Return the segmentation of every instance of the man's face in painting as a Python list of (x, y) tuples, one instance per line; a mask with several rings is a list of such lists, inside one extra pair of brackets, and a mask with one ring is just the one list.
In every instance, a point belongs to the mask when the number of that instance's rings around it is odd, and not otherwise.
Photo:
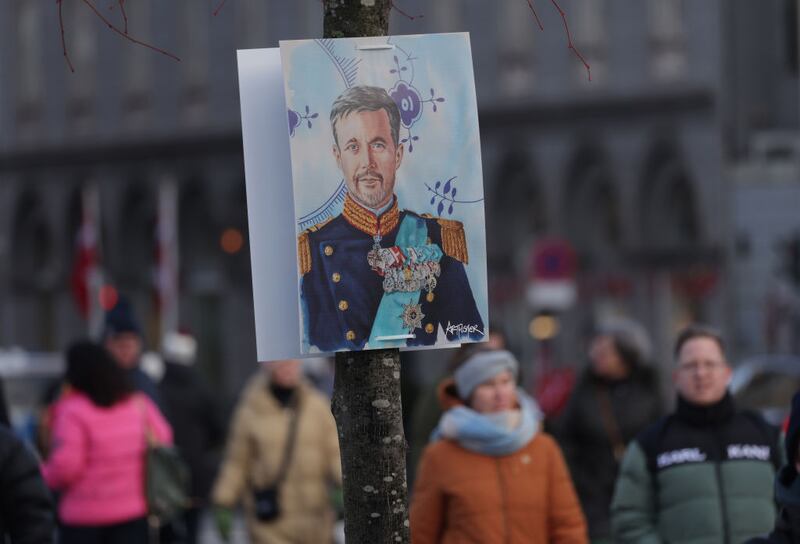
[(403, 155), (403, 145), (397, 146), (393, 139), (388, 114), (384, 109), (373, 111), (353, 112), (337, 120), (336, 125), (337, 141), (333, 147), (333, 152), (339, 167), (342, 171), (349, 194), (358, 203), (369, 208), (376, 209), (385, 206), (393, 198), (396, 172), (401, 163)]

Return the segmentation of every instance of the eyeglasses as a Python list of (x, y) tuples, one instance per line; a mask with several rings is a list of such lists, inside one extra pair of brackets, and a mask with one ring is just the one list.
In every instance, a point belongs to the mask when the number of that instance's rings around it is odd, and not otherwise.
[(701, 362), (689, 362), (678, 366), (679, 371), (687, 373), (696, 374), (700, 372), (701, 370), (709, 373), (720, 370), (725, 367), (725, 363), (721, 361), (703, 361)]

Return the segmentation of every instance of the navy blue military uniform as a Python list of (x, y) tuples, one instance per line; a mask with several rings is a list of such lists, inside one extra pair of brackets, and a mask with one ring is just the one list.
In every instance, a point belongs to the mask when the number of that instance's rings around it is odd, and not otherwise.
[[(299, 257), (303, 274), (301, 288), (307, 343), (321, 351), (362, 350), (369, 338), (375, 316), (384, 293), (383, 279), (368, 263), (367, 256), (374, 243), (372, 226), (363, 222), (376, 222), (377, 218), (348, 198), (343, 213), (302, 233), (298, 239)], [(394, 214), (394, 226), (390, 231), (382, 233), (381, 247), (393, 247), (401, 223), (408, 214), (425, 220), (430, 244), (436, 244), (444, 251), (440, 261), (441, 273), (434, 289), (429, 292), (421, 289), (419, 301), (423, 318), (418, 328), (413, 329), (414, 339), (407, 339), (407, 345), (431, 345), (435, 343), (440, 325), (450, 342), (462, 339), (481, 340), (485, 332), (464, 268), (467, 257), (462, 226), (460, 222), (415, 214), (407, 210), (399, 211), (395, 200), (391, 209), (380, 216), (380, 222)], [(453, 231), (460, 235), (461, 244), (451, 243)], [(374, 349), (380, 345), (369, 345)]]

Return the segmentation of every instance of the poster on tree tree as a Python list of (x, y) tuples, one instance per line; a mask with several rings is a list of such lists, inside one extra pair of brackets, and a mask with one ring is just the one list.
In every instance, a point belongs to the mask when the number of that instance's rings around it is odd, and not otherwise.
[(444, 346), (484, 340), (488, 316), (484, 203), (476, 97), (468, 34), (460, 33), (406, 36), (286, 41), (280, 43), (284, 90), (287, 111), (297, 246), (298, 296), (301, 348), (303, 354), (415, 346)]

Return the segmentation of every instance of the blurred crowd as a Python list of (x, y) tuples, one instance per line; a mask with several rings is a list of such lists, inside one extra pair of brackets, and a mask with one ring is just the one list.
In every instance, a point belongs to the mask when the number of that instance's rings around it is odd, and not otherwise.
[[(413, 543), (660, 543), (800, 543), (800, 396), (796, 396), (783, 429), (773, 427), (757, 413), (737, 407), (728, 389), (732, 373), (723, 337), (712, 327), (692, 324), (676, 337), (671, 372), (676, 399), (665, 398), (647, 332), (632, 320), (620, 319), (599, 324), (587, 343), (586, 363), (558, 417), (545, 417), (534, 395), (522, 385), (520, 363), (506, 345), (502, 331), (495, 329), (487, 341), (441, 352), (443, 373), (438, 384), (418, 395), (408, 418), (411, 534)], [(201, 519), (211, 520), (219, 540), (231, 541), (237, 520), (242, 519), (251, 543), (322, 544), (334, 542), (342, 512), (342, 477), (337, 429), (330, 411), (330, 364), (321, 363), (323, 372), (311, 380), (298, 360), (264, 362), (243, 390), (229, 423), (217, 394), (194, 365), (198, 342), (187, 333), (169, 333), (157, 358), (143, 357), (143, 335), (131, 305), (123, 298), (106, 314), (101, 341), (77, 340), (65, 350), (65, 374), (47, 390), (39, 417), (36, 444), (26, 444), (13, 433), (0, 386), (0, 543), (201, 543)], [(189, 478), (171, 499), (178, 508), (153, 508), (168, 479), (152, 485), (155, 449), (174, 451)]]

